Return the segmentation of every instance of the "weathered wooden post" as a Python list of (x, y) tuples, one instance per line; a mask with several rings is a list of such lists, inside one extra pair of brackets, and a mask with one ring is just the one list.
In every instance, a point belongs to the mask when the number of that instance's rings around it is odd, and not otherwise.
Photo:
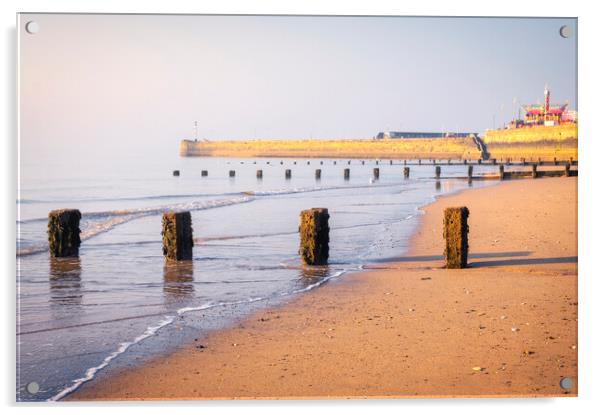
[(375, 164), (378, 165), (379, 163), (378, 159), (377, 161), (376, 159)]
[(323, 165), (323, 161), (320, 161), (320, 165)]
[(575, 165), (576, 164), (574, 160), (573, 161), (573, 157), (570, 157), (570, 163), (571, 165)]
[(537, 168), (537, 164), (533, 164), (532, 167), (532, 178), (534, 179), (538, 177)]
[(505, 166), (501, 165), (499, 167), (499, 178), (500, 180), (504, 180), (504, 175), (505, 175), (504, 171), (504, 167)]
[(433, 166), (434, 165), (436, 165), (436, 161), (434, 158), (432, 161)]
[(333, 164), (336, 165), (337, 164), (336, 159), (334, 162), (333, 160)]
[(208, 171), (206, 170), (202, 170), (201, 173), (201, 177), (205, 177), (208, 176)]
[(81, 243), (79, 224), (81, 217), (80, 211), (76, 209), (51, 210), (48, 215), (48, 224), (47, 226), (49, 250), (52, 257), (77, 257), (79, 254), (79, 247)]
[(410, 174), (410, 168), (408, 167), (404, 167), (403, 172), (404, 178), (407, 179), (409, 178)]
[(373, 171), (373, 176), (375, 180), (378, 180), (379, 178), (379, 172), (380, 174), (379, 168), (374, 168)]
[(464, 165), (467, 165), (467, 159), (464, 159), (463, 162)]
[(348, 168), (344, 169), (344, 178), (345, 180), (349, 180), (350, 176), (350, 170), (351, 169)]
[(437, 179), (439, 179), (441, 174), (441, 168), (440, 166), (436, 166), (435, 171), (435, 175)]
[(229, 173), (229, 177), (235, 177), (235, 172), (234, 170), (230, 170)]
[(404, 166), (407, 165), (407, 160), (403, 159), (405, 160), (403, 162)]
[(323, 265), (327, 264), (329, 253), (329, 227), (328, 222), (329, 216), (328, 209), (324, 208), (315, 208), (301, 211), (299, 228), (300, 238), (300, 246), (299, 253), (303, 262), (308, 265)]
[(348, 160), (348, 163), (346, 164), (350, 165), (351, 164), (351, 160)]
[(294, 161), (293, 164), (296, 165), (297, 163), (297, 161)]
[(292, 175), (292, 174), (290, 169), (286, 169), (285, 172), (285, 177), (286, 179), (290, 179)]
[(173, 176), (175, 177), (179, 177), (180, 175), (180, 171), (178, 170), (174, 170), (173, 172)]
[(361, 162), (363, 166), (365, 163), (365, 161), (363, 160)]
[(556, 167), (558, 164), (557, 158), (555, 157), (554, 156), (553, 162)]
[(167, 260), (192, 260), (193, 237), (191, 222), (191, 215), (189, 211), (179, 212), (170, 211), (163, 214), (162, 221), (162, 230), (163, 254)]
[(449, 165), (451, 165), (451, 159), (448, 158), (447, 163)]
[(393, 160), (390, 160), (390, 165), (393, 165)]
[(478, 160), (478, 164), (481, 165), (482, 164), (482, 160), (480, 157)]
[(493, 158), (492, 160), (492, 164), (495, 165), (497, 164), (497, 159)]
[(418, 159), (418, 164), (421, 165), (421, 159)]
[(521, 158), (521, 162), (524, 167), (526, 164), (526, 160), (525, 158)]
[(567, 177), (571, 176), (570, 175), (570, 169), (571, 167), (570, 163), (566, 163), (564, 167), (564, 175)]
[(263, 177), (263, 171), (261, 170), (257, 170), (256, 175), (256, 176), (258, 179), (262, 179)]
[(283, 161), (281, 159), (280, 164), (283, 165)]
[(315, 179), (320, 180), (321, 178), (321, 169), (316, 169), (315, 172)]
[(444, 230), (443, 234), (445, 241), (445, 246), (444, 255), (447, 268), (451, 269), (466, 268), (467, 264), (468, 250), (468, 235), (469, 229), (467, 219), (468, 221), (469, 211), (467, 207), (451, 207), (444, 210)]
[(307, 161), (307, 165), (310, 165), (310, 161)]
[(468, 180), (470, 181), (472, 180), (473, 172), (473, 166), (471, 165), (472, 166), (468, 166), (468, 171), (467, 176), (468, 174)]

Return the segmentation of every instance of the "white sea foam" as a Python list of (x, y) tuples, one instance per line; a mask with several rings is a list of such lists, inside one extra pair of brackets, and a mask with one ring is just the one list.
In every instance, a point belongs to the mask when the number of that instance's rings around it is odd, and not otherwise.
[(114, 359), (125, 352), (129, 348), (133, 345), (138, 343), (156, 334), (157, 331), (163, 327), (170, 324), (174, 321), (175, 316), (166, 316), (165, 320), (162, 320), (155, 326), (148, 327), (144, 333), (134, 339), (133, 341), (121, 343), (117, 350), (113, 352), (103, 360), (103, 362), (99, 365), (88, 369), (85, 373), (84, 377), (74, 380), (72, 384), (47, 400), (51, 402), (57, 401), (79, 388), (82, 384), (91, 380), (95, 377), (96, 373), (106, 367)]
[[(145, 332), (131, 341), (121, 343), (117, 349), (106, 357), (99, 365), (87, 369), (84, 377), (76, 379), (67, 387), (47, 400), (50, 402), (58, 401), (76, 390), (83, 384), (93, 379), (98, 372), (108, 366), (110, 362), (120, 355), (124, 353), (132, 346), (139, 343), (148, 338), (155, 335), (162, 328), (169, 325), (175, 321), (175, 315), (167, 316), (156, 325), (148, 327)], [(247, 299), (235, 301), (215, 303), (211, 302), (195, 307), (184, 307), (176, 310), (176, 316), (181, 316), (187, 313), (205, 310), (216, 307), (231, 306), (251, 303), (268, 300), (273, 297), (268, 296), (264, 297), (251, 297)], [(363, 265), (358, 267), (341, 270), (325, 277), (314, 283), (300, 289), (280, 293), (279, 296), (287, 296), (309, 291), (322, 285), (326, 282), (332, 279), (340, 276), (350, 271), (363, 269)]]

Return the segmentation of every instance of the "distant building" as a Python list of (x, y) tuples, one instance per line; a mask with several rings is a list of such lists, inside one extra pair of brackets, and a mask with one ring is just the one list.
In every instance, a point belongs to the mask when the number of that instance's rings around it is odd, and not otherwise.
[(550, 104), (550, 92), (547, 85), (544, 90), (544, 105), (536, 104), (521, 106), (524, 113), (524, 118), (511, 121), (506, 127), (507, 129), (522, 128), (533, 126), (551, 126), (568, 123), (577, 123), (577, 111), (568, 111), (568, 102), (564, 104), (558, 104), (554, 105)]
[(390, 131), (388, 132), (379, 132), (376, 137), (376, 139), (402, 139), (425, 138), (463, 138), (477, 136), (477, 133), (441, 132), (408, 132)]

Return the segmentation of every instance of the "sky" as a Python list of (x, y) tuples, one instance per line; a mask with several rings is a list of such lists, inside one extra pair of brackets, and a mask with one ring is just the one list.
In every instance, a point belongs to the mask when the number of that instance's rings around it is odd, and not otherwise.
[[(549, 85), (553, 104), (569, 101), (571, 109), (576, 109), (577, 19), (541, 18), (466, 18), (243, 16), (110, 15), (21, 14), (19, 21), (19, 100), (21, 155), (55, 157), (66, 153), (107, 155), (137, 149), (142, 153), (176, 151), (179, 140), (194, 137), (193, 121), (198, 121), (198, 136), (212, 140), (233, 139), (371, 138), (381, 131), (452, 131), (481, 132), (510, 120), (517, 112), (518, 104), (543, 102), (544, 85)], [(25, 23), (35, 20), (40, 30), (33, 35), (25, 32)], [(563, 24), (572, 28), (573, 36), (565, 39), (558, 32)]]

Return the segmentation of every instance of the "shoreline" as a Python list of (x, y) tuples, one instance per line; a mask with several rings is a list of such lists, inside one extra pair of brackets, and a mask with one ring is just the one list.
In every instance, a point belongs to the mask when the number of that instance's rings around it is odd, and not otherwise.
[[(164, 356), (157, 357), (142, 365), (107, 374), (85, 384), (65, 400), (128, 399), (291, 399), (421, 397), (577, 396), (576, 302), (576, 177), (528, 181), (505, 182), (493, 187), (471, 189), (440, 197), (425, 207), (412, 237), (409, 253), (392, 262), (369, 266), (366, 272), (355, 272), (276, 307), (254, 313), (232, 328), (221, 330)], [(503, 235), (499, 220), (484, 220), (483, 212), (493, 215), (500, 212), (487, 211), (492, 192), (512, 200), (523, 194), (522, 203), (538, 204), (541, 197), (553, 198), (540, 219), (553, 223), (556, 230), (543, 230), (533, 251), (519, 250), (511, 235)], [(465, 201), (471, 210), (470, 261), (472, 267), (462, 270), (442, 270), (441, 206)], [(518, 318), (511, 321), (517, 328), (516, 333), (505, 327), (515, 312), (525, 320), (539, 320), (535, 313), (543, 309), (549, 311), (550, 321), (538, 321), (544, 328), (563, 332), (536, 341), (531, 332), (537, 327)], [(550, 378), (555, 371), (572, 377), (575, 385), (571, 391), (563, 391)], [(516, 294), (517, 285), (525, 290), (518, 291), (528, 302), (507, 304)], [(575, 314), (575, 319), (556, 320), (552, 311)], [(467, 353), (465, 340), (473, 338), (475, 352)], [(557, 294), (564, 294), (563, 300), (546, 298), (550, 289)], [(533, 372), (548, 382), (533, 386)], [(486, 363), (494, 355), (504, 356), (498, 364)], [(574, 235), (561, 241), (556, 237), (568, 231)], [(492, 378), (510, 379), (511, 384), (492, 382)], [(531, 244), (531, 238), (523, 239), (518, 245)], [(520, 237), (524, 229), (509, 229)], [(473, 298), (476, 291), (489, 300)], [(489, 240), (488, 234), (498, 235), (499, 239)], [(467, 327), (467, 321), (483, 321)], [(494, 319), (493, 307), (500, 316)], [(436, 285), (427, 290), (425, 284)], [(515, 216), (525, 216), (519, 210)], [(388, 358), (380, 353), (384, 348)]]

